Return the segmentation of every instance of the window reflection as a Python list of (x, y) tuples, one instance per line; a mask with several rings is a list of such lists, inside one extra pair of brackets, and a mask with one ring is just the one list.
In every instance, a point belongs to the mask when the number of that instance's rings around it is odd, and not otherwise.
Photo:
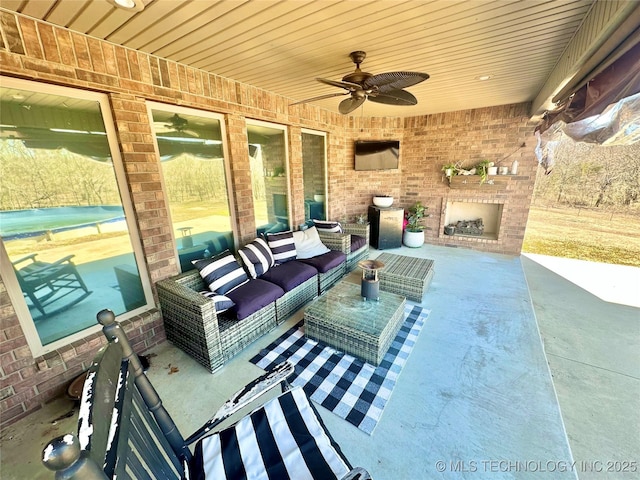
[(247, 128), (251, 169), (255, 220), (257, 227), (257, 235), (290, 230), (288, 191), (287, 160), (285, 134), (284, 127), (272, 126), (261, 123), (248, 123)]
[(177, 113), (170, 111), (152, 108), (152, 114), (155, 134), (161, 161), (165, 189), (167, 193), (180, 265), (182, 271), (194, 269), (192, 261), (214, 255), (228, 249), (234, 252), (234, 241), (227, 188), (221, 123), (220, 118), (213, 114), (209, 116), (191, 114), (186, 110), (182, 109)]
[(325, 220), (326, 204), (326, 185), (325, 160), (326, 156), (325, 141), (325, 136), (319, 133), (303, 132), (302, 137), (303, 182), (304, 184), (305, 208), (305, 222), (314, 219)]
[(107, 306), (119, 315), (147, 304), (123, 208), (100, 106), (97, 101), (2, 87), (0, 91), (2, 122), (0, 126), (0, 149), (2, 185), (0, 200), (0, 235), (42, 345), (46, 345), (95, 325), (95, 313)]

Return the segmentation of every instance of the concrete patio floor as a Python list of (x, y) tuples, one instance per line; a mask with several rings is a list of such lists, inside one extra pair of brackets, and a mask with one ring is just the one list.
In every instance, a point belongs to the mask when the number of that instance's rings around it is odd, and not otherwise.
[[(640, 269), (599, 264), (585, 265), (535, 255), (509, 256), (427, 245), (419, 249), (400, 248), (386, 251), (435, 260), (435, 278), (421, 304), (431, 312), (380, 421), (371, 437), (322, 408), (318, 408), (327, 426), (353, 464), (368, 468), (376, 480), (459, 478), (479, 479), (526, 478), (558, 479), (639, 478), (631, 463), (640, 461), (640, 309), (631, 305), (640, 292)], [(184, 435), (201, 425), (229, 395), (262, 372), (247, 360), (301, 318), (301, 311), (280, 327), (251, 345), (213, 376), (169, 343), (155, 348), (148, 374)], [(54, 420), (68, 412), (76, 413), (71, 402), (62, 398), (2, 431), (0, 476), (4, 479), (54, 478), (40, 463), (40, 450), (49, 439), (75, 429), (75, 416)], [(622, 275), (627, 279), (616, 287), (615, 298), (601, 292)], [(581, 271), (577, 278), (568, 274), (577, 268)], [(352, 273), (348, 281), (358, 281), (358, 273)], [(587, 286), (583, 283), (587, 278), (596, 278)]]

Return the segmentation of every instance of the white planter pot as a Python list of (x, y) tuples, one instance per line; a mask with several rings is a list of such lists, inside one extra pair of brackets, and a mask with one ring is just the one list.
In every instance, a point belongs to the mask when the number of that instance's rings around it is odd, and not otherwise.
[(373, 199), (373, 204), (378, 207), (383, 208), (391, 207), (393, 203), (394, 198), (390, 196), (374, 196)]
[(417, 232), (413, 232), (405, 230), (403, 233), (403, 242), (405, 246), (413, 248), (419, 248), (424, 244), (425, 240), (423, 231)]
[(491, 167), (487, 167), (487, 174), (490, 175), (497, 175), (498, 167), (494, 166), (489, 166)]

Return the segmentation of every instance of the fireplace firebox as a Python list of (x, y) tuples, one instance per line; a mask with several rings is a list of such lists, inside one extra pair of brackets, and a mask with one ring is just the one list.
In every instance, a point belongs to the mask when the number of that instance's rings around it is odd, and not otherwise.
[(449, 201), (446, 205), (442, 230), (448, 235), (473, 236), (493, 240), (497, 240), (499, 234), (503, 208), (503, 204), (468, 201)]

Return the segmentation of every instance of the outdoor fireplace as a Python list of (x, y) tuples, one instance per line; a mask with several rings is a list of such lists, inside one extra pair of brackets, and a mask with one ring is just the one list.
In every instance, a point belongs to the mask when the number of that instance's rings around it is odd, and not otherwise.
[(497, 240), (499, 234), (503, 208), (503, 204), (468, 201), (451, 201), (446, 204), (443, 226), (443, 231), (448, 235), (474, 236), (488, 239)]

